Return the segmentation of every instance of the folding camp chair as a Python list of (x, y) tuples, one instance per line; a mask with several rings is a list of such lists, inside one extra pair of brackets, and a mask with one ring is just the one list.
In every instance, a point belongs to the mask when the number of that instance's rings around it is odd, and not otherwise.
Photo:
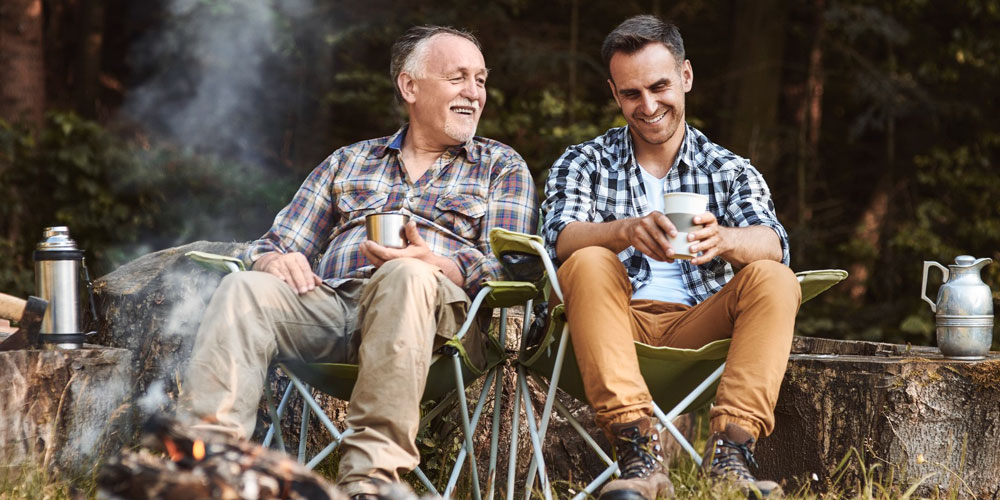
[[(518, 359), (515, 414), (523, 400), (527, 414), (527, 425), (532, 444), (533, 456), (525, 486), (525, 497), (529, 498), (537, 471), (545, 498), (551, 498), (551, 490), (541, 451), (553, 407), (564, 417), (608, 466), (574, 498), (581, 498), (592, 493), (618, 471), (617, 463), (604, 452), (556, 397), (557, 387), (581, 401), (586, 401), (583, 384), (569, 338), (564, 309), (561, 304), (552, 311), (549, 327), (541, 340), (529, 346), (530, 339), (523, 337)], [(697, 350), (650, 346), (639, 342), (635, 343), (640, 369), (653, 398), (653, 409), (660, 422), (692, 457), (696, 463), (701, 464), (701, 456), (674, 425), (673, 420), (679, 415), (702, 407), (712, 400), (728, 354), (730, 339), (723, 339), (706, 344)], [(561, 301), (562, 297), (554, 266), (539, 237), (495, 229), (491, 233), (491, 244), (495, 250), (536, 254), (542, 260), (552, 291)], [(796, 273), (802, 288), (802, 301), (806, 302), (847, 277), (846, 270), (821, 270)], [(529, 373), (533, 380), (546, 390), (546, 398), (537, 426), (531, 410), (532, 404), (526, 381)], [(516, 428), (512, 438), (509, 471), (514, 471), (517, 434)], [(507, 485), (507, 498), (513, 498), (514, 477), (510, 474)], [(672, 408), (665, 414), (660, 407)], [(554, 354), (551, 348), (558, 342)]]
[[(502, 381), (499, 376), (505, 357), (507, 308), (525, 303), (538, 295), (538, 291), (532, 283), (501, 281), (488, 281), (472, 301), (467, 318), (458, 333), (434, 354), (422, 400), (439, 402), (421, 418), (421, 428), (445, 411), (457, 399), (462, 421), (464, 441), (444, 488), (441, 492), (418, 466), (413, 472), (429, 491), (447, 498), (453, 494), (466, 459), (471, 457), (472, 496), (478, 500), (482, 497), (472, 438), (473, 432), (477, 427), (488, 394), (492, 385), (495, 396), (489, 459), (488, 497), (492, 499), (497, 454), (502, 392)], [(266, 434), (262, 444), (269, 447), (273, 439), (278, 449), (285, 450), (279, 423), (294, 389), (303, 400), (298, 455), (299, 461), (312, 469), (338, 447), (352, 429), (338, 429), (312, 395), (312, 388), (342, 400), (349, 400), (358, 372), (358, 365), (342, 363), (311, 363), (286, 361), (278, 365), (290, 381), (276, 407), (268, 386), (265, 391), (272, 423)], [(497, 336), (487, 335), (487, 367), (478, 369), (469, 359), (461, 341), (482, 308), (501, 309)], [(314, 413), (333, 438), (324, 448), (306, 461), (306, 445), (310, 414)], [(186, 256), (207, 267), (226, 272), (244, 271), (244, 263), (236, 258), (190, 251)], [(469, 417), (465, 389), (481, 376), (485, 377), (473, 414)]]

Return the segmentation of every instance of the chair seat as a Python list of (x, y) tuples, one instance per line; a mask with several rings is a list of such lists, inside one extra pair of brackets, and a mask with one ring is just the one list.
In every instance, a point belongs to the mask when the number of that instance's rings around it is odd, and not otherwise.
[[(697, 349), (689, 349), (653, 346), (636, 341), (635, 346), (641, 372), (654, 401), (662, 407), (670, 408), (676, 405), (725, 361), (731, 340), (721, 339), (709, 343)], [(545, 342), (538, 346), (525, 350), (519, 357), (519, 362), (536, 375), (548, 378), (555, 368), (555, 356), (551, 345), (565, 324), (565, 308), (560, 304), (552, 312), (553, 320)], [(581, 401), (587, 401), (581, 376), (571, 342), (567, 348), (558, 387)], [(714, 385), (689, 405), (685, 412), (699, 408), (711, 402), (715, 395)]]
[[(358, 374), (358, 365), (346, 363), (309, 363), (300, 361), (289, 360), (280, 362), (280, 366), (295, 375), (307, 384), (320, 391), (342, 400), (349, 400)], [(487, 365), (481, 369), (473, 364), (459, 340), (449, 340), (445, 345), (456, 349), (461, 359), (463, 380), (466, 388), (487, 371), (503, 363), (506, 357), (506, 353), (492, 336), (488, 336), (486, 353)], [(423, 397), (423, 401), (439, 400), (442, 396), (455, 389), (453, 366), (448, 356), (439, 356), (430, 367)]]

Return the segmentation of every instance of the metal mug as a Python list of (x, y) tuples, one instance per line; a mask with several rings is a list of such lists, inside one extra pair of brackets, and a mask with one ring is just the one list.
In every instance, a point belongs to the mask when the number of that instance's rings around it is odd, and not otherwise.
[(397, 212), (384, 212), (366, 215), (365, 224), (368, 239), (383, 246), (393, 248), (405, 248), (409, 243), (405, 235), (405, 231), (404, 226), (409, 222), (409, 215)]

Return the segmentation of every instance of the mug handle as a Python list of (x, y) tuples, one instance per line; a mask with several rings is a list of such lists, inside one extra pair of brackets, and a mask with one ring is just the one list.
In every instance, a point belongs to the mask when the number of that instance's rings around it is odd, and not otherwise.
[(940, 264), (934, 261), (923, 261), (923, 270), (921, 294), (921, 298), (931, 306), (932, 312), (936, 313), (936, 303), (929, 298), (926, 294), (926, 290), (929, 267), (934, 266), (941, 270), (943, 277), (942, 283), (947, 282), (949, 278), (949, 270)]

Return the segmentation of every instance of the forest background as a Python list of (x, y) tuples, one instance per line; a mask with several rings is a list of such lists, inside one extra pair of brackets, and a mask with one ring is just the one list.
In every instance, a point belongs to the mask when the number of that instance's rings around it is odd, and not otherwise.
[[(715, 141), (748, 158), (767, 178), (780, 218), (791, 235), (793, 269), (844, 268), (852, 274), (846, 283), (805, 307), (797, 323), (798, 334), (934, 345), (933, 314), (920, 298), (922, 260), (950, 263), (960, 253), (1000, 260), (1000, 178), (996, 166), (1000, 144), (1000, 1), (994, 0), (692, 0), (688, 1), (372, 0), (4, 0), (0, 5), (0, 291), (25, 296), (33, 291), (32, 249), (46, 226), (66, 224), (87, 255), (92, 276), (100, 276), (145, 253), (202, 239), (247, 241), (260, 236), (308, 172), (338, 146), (393, 133), (404, 119), (393, 102), (388, 67), (389, 46), (409, 25), (429, 23), (467, 27), (480, 38), (489, 68), (488, 100), (478, 133), (511, 144), (524, 156), (539, 186), (563, 149), (625, 123), (609, 92), (598, 49), (606, 33), (631, 14), (652, 13), (673, 20), (682, 30), (696, 79), (687, 99), (687, 119)], [(1000, 312), (1000, 261), (983, 270)]]

